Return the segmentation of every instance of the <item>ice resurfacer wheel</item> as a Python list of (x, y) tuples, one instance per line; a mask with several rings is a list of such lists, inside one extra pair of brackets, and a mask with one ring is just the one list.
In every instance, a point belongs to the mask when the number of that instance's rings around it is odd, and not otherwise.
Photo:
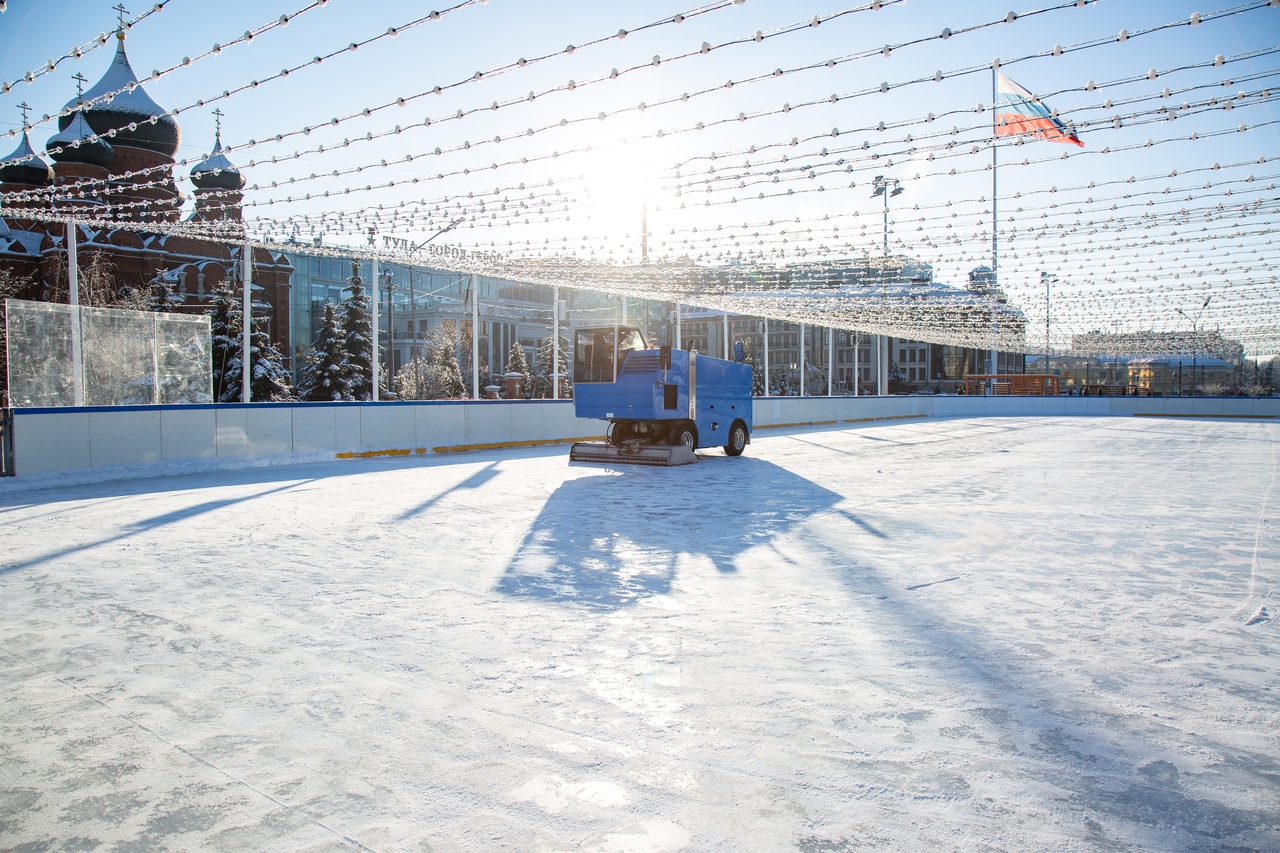
[(733, 423), (728, 438), (728, 442), (724, 448), (727, 456), (739, 456), (744, 452), (747, 442), (748, 437), (745, 425), (741, 421)]

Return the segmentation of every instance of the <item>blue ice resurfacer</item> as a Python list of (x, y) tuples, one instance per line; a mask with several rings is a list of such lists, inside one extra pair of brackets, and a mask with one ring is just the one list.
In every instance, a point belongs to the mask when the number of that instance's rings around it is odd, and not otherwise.
[(650, 349), (638, 328), (620, 325), (576, 329), (574, 339), (574, 398), (577, 417), (609, 420), (608, 442), (579, 442), (572, 446), (570, 461), (611, 462), (668, 466), (696, 462), (695, 448), (722, 446), (728, 456), (740, 456), (749, 442), (752, 425), (752, 366), (662, 346)]

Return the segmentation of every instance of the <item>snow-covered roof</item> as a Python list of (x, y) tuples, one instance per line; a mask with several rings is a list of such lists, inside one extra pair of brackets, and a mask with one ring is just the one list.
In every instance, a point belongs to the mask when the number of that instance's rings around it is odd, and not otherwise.
[(39, 256), (40, 250), (44, 235), (39, 233), (13, 229), (10, 234), (22, 247), (28, 255)]
[(243, 188), (245, 180), (241, 173), (230, 161), (223, 152), (219, 135), (217, 135), (212, 152), (192, 169), (190, 174), (194, 184), (200, 189), (213, 189), (236, 190)]
[(106, 168), (114, 160), (115, 153), (110, 144), (96, 134), (85, 119), (82, 111), (77, 111), (67, 127), (47, 140), (46, 147), (53, 159), (58, 162), (85, 163)]
[[(87, 111), (88, 124), (100, 135), (107, 137), (113, 144), (142, 148), (173, 157), (180, 143), (180, 129), (176, 121), (150, 97), (138, 81), (125, 52), (123, 33), (119, 33), (117, 51), (111, 64), (101, 79), (80, 97), (65, 106), (74, 108), (79, 101), (92, 102), (111, 93), (116, 93), (108, 100), (93, 104)], [(66, 129), (74, 119), (69, 114), (59, 120), (59, 129)]]
[(36, 155), (31, 146), (28, 134), (24, 131), (20, 143), (10, 155), (0, 160), (0, 182), (36, 185), (44, 185), (52, 180), (52, 172), (48, 162)]

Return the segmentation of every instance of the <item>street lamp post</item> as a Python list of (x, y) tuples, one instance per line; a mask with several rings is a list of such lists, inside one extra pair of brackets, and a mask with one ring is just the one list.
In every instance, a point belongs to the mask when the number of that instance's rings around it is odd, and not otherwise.
[(1046, 330), (1045, 353), (1045, 371), (1046, 375), (1051, 374), (1050, 365), (1050, 339), (1051, 317), (1050, 311), (1051, 305), (1051, 284), (1058, 281), (1058, 278), (1046, 271), (1041, 271), (1041, 277), (1046, 289), (1046, 316), (1045, 320)]
[[(418, 373), (418, 357), (420, 352), (416, 312), (416, 295), (415, 291), (413, 255), (437, 238), (451, 230), (465, 220), (460, 218), (454, 220), (425, 240), (409, 248), (410, 261), (407, 265), (409, 284), (409, 306), (410, 310), (409, 327), (409, 357), (414, 369), (414, 381), (415, 389), (420, 389), (421, 378)], [(389, 339), (392, 334), (391, 317), (391, 286), (388, 282), (388, 321)], [(389, 280), (390, 271), (386, 272)]]
[(381, 281), (386, 290), (387, 296), (387, 369), (389, 378), (394, 378), (394, 327), (393, 294), (394, 287), (392, 270), (388, 268), (383, 268), (380, 275)]
[[(881, 273), (882, 287), (882, 296), (887, 297), (888, 235), (888, 199), (903, 192), (899, 179), (879, 175), (874, 178), (872, 197), (880, 196), (883, 200), (883, 256)], [(886, 394), (888, 351), (887, 335), (879, 335), (877, 380), (878, 394), (882, 395)]]
[(1189, 315), (1180, 308), (1175, 308), (1176, 312), (1188, 320), (1192, 328), (1193, 369), (1192, 380), (1192, 397), (1196, 396), (1197, 386), (1198, 330), (1198, 325), (1202, 315), (1212, 298), (1212, 294), (1205, 298), (1194, 318)]

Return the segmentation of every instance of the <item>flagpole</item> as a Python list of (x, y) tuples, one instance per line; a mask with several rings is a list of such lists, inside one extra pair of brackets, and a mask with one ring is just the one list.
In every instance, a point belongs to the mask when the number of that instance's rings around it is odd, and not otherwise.
[[(998, 225), (997, 202), (997, 174), (998, 170), (997, 149), (997, 62), (992, 62), (992, 226), (992, 281), (993, 289), (998, 288)], [(990, 372), (993, 376), (998, 372), (995, 315), (993, 308), (992, 315), (992, 328), (993, 336), (990, 357)], [(991, 294), (994, 301), (995, 293)]]
[(997, 107), (997, 71), (996, 66), (993, 62), (992, 69), (992, 207), (992, 266), (993, 280), (996, 276), (998, 260), (997, 243), (997, 177)]

